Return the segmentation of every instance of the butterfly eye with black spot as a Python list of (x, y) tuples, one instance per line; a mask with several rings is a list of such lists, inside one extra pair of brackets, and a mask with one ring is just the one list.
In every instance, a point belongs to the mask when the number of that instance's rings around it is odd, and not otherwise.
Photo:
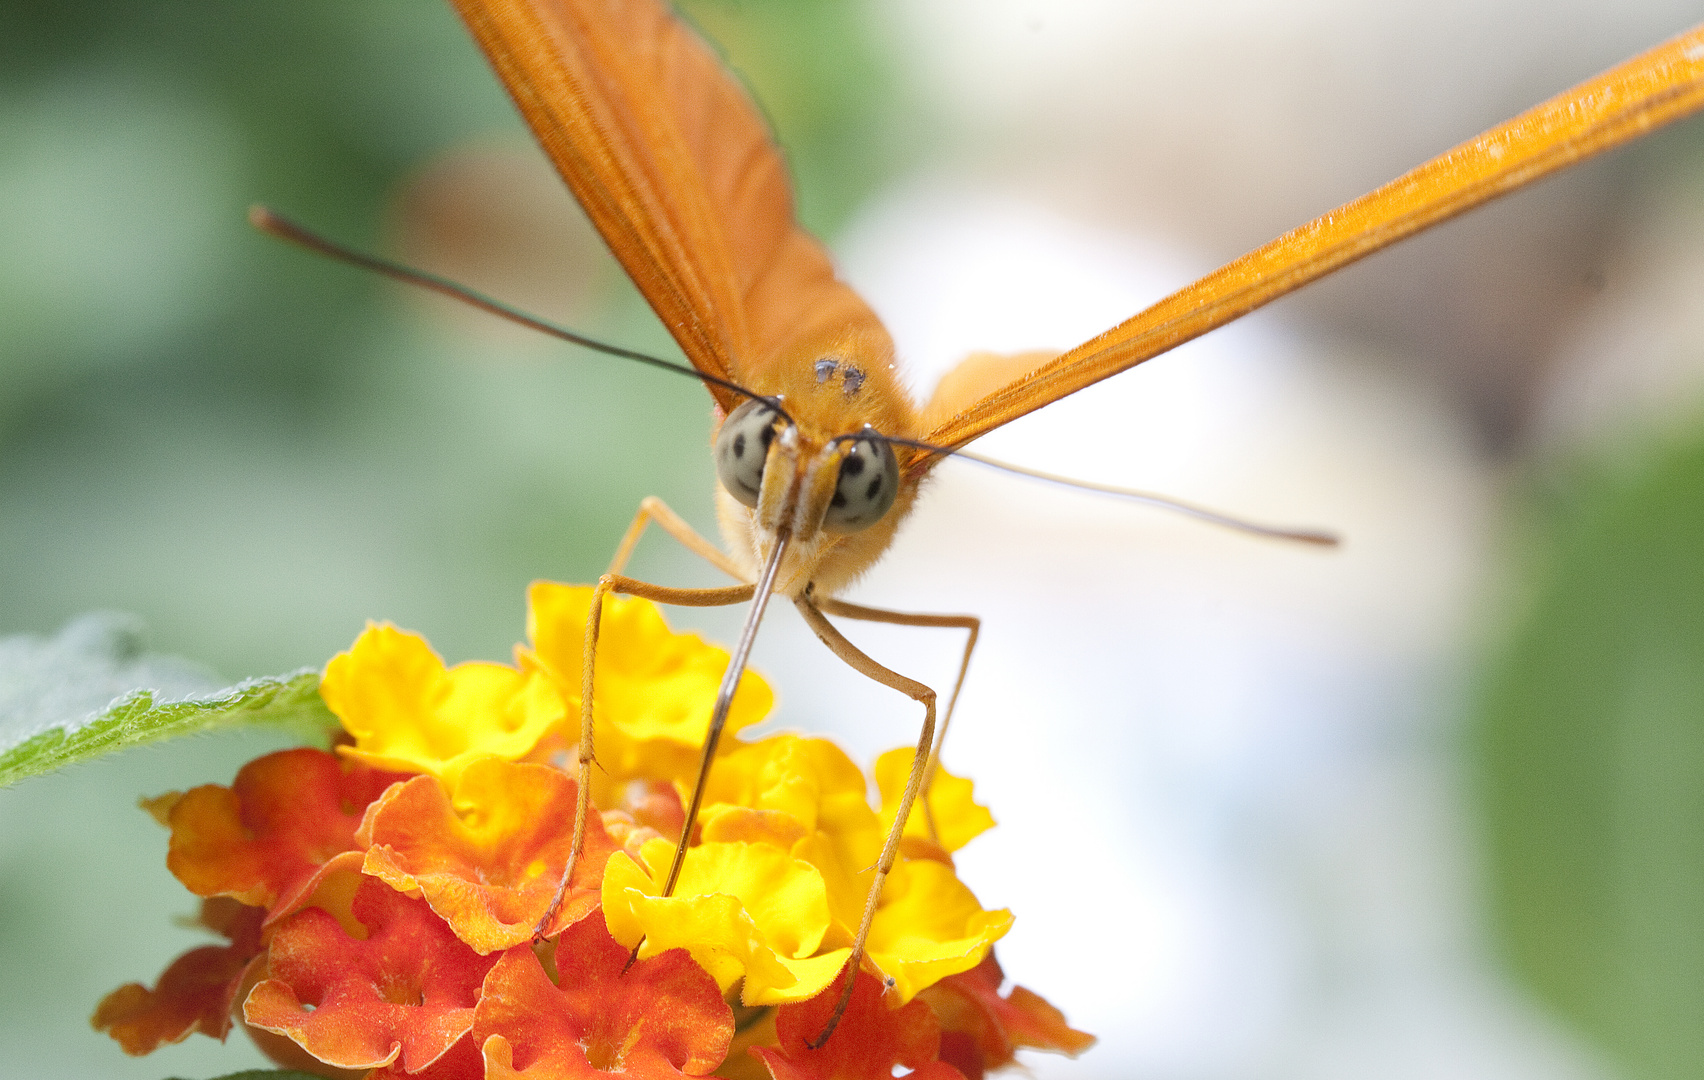
[(848, 441), (849, 449), (841, 462), (836, 489), (821, 525), (828, 532), (849, 533), (863, 530), (882, 518), (893, 505), (898, 489), (899, 472), (896, 457), (890, 443), (867, 427), (866, 433)]
[(758, 503), (769, 446), (775, 437), (778, 412), (768, 401), (754, 398), (743, 403), (727, 417), (716, 437), (714, 455), (718, 476), (722, 485), (736, 500), (749, 507), (755, 507)]

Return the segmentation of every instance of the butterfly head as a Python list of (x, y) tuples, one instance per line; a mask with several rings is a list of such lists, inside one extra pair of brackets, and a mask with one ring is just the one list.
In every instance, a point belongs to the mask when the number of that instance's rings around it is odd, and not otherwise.
[(816, 360), (797, 392), (750, 398), (727, 415), (717, 432), (714, 449), (723, 530), (735, 557), (759, 566), (783, 529), (792, 538), (777, 590), (795, 596), (813, 582), (818, 593), (832, 594), (860, 574), (885, 550), (916, 493), (917, 477), (906, 477), (889, 435), (909, 436), (910, 404), (901, 397), (901, 409), (884, 408), (887, 400), (872, 400), (873, 408), (857, 408), (859, 398), (883, 383), (862, 369), (831, 356)]

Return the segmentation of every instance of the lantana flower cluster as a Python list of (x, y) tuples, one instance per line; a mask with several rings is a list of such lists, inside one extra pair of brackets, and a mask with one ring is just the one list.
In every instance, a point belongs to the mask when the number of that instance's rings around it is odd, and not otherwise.
[[(661, 896), (727, 652), (669, 629), (652, 603), (611, 597), (604, 612), (594, 694), (596, 764), (585, 846), (561, 904), (550, 914), (573, 839), (578, 788), (568, 771), (581, 708), (581, 653), (591, 589), (539, 582), (529, 591), (528, 646), (517, 646), (515, 664), (467, 663), (448, 668), (419, 635), (374, 624), (325, 668), (321, 695), (344, 729), (333, 751), (304, 748), (271, 753), (242, 767), (231, 786), (208, 785), (143, 801), (170, 833), (168, 869), (201, 900), (200, 922), (227, 942), (186, 952), (150, 988), (130, 983), (104, 998), (92, 1021), (135, 1055), (199, 1032), (222, 1039), (238, 1023), (279, 1063), (329, 1076), (436, 1080), (715, 1076), (783, 1080), (887, 1080), (902, 1068), (923, 1080), (973, 1079), (1012, 1062), (1019, 1046), (1076, 1054), (1092, 1043), (1040, 997), (1005, 982), (991, 948), (1013, 923), (1009, 911), (986, 911), (956, 875), (951, 853), (994, 824), (965, 779), (937, 770), (925, 814), (914, 811), (879, 905), (849, 1006), (830, 1040), (811, 1050), (841, 1000), (843, 972), (883, 840), (892, 822), (914, 751), (892, 750), (874, 765), (881, 806), (871, 806), (865, 774), (831, 741), (788, 734), (723, 741), (673, 896)], [(734, 699), (729, 735), (760, 721), (773, 703), (770, 688), (748, 672)]]

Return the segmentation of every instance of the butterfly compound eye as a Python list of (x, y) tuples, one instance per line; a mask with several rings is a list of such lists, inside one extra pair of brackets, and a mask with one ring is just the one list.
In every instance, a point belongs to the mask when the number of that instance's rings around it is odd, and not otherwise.
[(775, 436), (776, 409), (766, 401), (752, 398), (738, 407), (727, 417), (717, 435), (714, 455), (719, 480), (725, 489), (739, 502), (749, 507), (757, 507), (768, 449)]
[(824, 517), (822, 527), (828, 532), (851, 533), (863, 530), (882, 518), (892, 506), (897, 495), (899, 471), (896, 456), (889, 441), (872, 432), (850, 440), (850, 449), (841, 462), (836, 490)]

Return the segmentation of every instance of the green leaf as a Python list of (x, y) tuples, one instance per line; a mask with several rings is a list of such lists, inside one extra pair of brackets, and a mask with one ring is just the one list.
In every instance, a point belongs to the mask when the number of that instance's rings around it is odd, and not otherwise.
[(318, 695), (319, 673), (311, 668), (220, 688), (220, 681), (206, 670), (182, 660), (144, 653), (140, 621), (128, 616), (97, 612), (79, 617), (51, 638), (29, 635), (0, 638), (0, 786), (126, 747), (233, 723), (265, 723), (295, 728), (307, 741), (323, 741), (324, 732), (335, 722)]

